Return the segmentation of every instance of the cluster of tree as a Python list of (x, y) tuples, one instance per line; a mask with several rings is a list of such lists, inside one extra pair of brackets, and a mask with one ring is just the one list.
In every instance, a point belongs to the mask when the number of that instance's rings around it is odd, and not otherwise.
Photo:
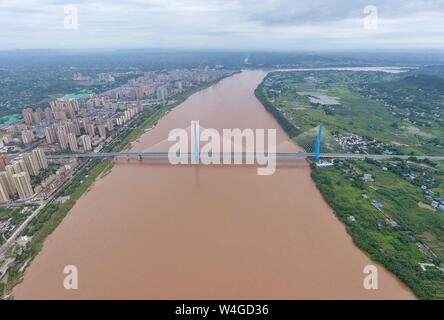
[(408, 108), (412, 110), (416, 110), (420, 112), (425, 111), (430, 111), (434, 109), (439, 109), (442, 105), (441, 97), (444, 93), (444, 79), (436, 76), (430, 75), (416, 74), (418, 75), (411, 75), (391, 81), (382, 81), (369, 84), (370, 93), (378, 98), (382, 99), (389, 104), (402, 108)]
[(264, 82), (258, 86), (255, 91), (255, 94), (258, 99), (263, 105), (267, 111), (271, 113), (289, 136), (291, 138), (298, 136), (302, 132), (297, 128), (278, 110), (268, 99), (264, 91)]

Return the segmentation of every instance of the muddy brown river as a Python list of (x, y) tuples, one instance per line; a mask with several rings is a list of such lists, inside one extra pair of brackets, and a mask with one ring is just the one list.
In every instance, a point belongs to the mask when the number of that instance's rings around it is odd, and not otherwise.
[[(414, 295), (396, 277), (372, 261), (356, 247), (330, 207), (325, 203), (310, 176), (310, 170), (306, 160), (297, 160), (290, 166), (278, 167), (273, 176), (258, 176), (254, 166), (172, 166), (119, 162), (108, 175), (96, 181), (91, 190), (82, 197), (52, 235), (45, 241), (43, 249), (26, 271), (24, 281), (15, 288), (14, 297), (18, 299), (312, 299), (412, 299)], [(163, 118), (133, 146), (134, 150), (161, 150), (171, 128), (189, 128), (191, 120), (199, 120), (202, 127), (219, 129), (226, 128), (277, 128), (278, 150), (297, 150), (297, 146), (289, 145), (287, 136), (254, 96), (254, 90), (267, 73), (262, 71), (243, 71), (195, 94)], [(379, 290), (366, 290), (363, 285), (365, 266), (371, 264), (378, 266)], [(79, 286), (78, 290), (66, 290), (63, 285), (65, 265), (74, 265), (78, 268)]]

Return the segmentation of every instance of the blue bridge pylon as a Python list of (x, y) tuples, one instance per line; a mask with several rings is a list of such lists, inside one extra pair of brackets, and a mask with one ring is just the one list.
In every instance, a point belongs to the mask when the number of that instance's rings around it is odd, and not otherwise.
[(321, 141), (323, 128), (323, 124), (321, 123), (320, 123), (318, 131), (317, 140), (315, 148), (315, 159), (317, 162), (320, 158)]

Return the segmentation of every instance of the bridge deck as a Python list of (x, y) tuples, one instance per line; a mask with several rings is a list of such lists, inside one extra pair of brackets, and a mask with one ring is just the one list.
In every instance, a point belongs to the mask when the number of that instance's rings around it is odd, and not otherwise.
[[(268, 153), (264, 154), (269, 157), (276, 156), (276, 158), (315, 158), (315, 157), (331, 159), (363, 159), (368, 158), (377, 160), (392, 159), (396, 158), (406, 160), (412, 157), (411, 155), (401, 155), (379, 154), (358, 154), (336, 153), (319, 153), (321, 154), (301, 152), (285, 153), (280, 152), (280, 153)], [(162, 152), (99, 152), (95, 153), (77, 153), (53, 155), (47, 155), (48, 159), (84, 158), (136, 158), (140, 159), (147, 158), (168, 158), (169, 155), (174, 156), (176, 155), (174, 153)], [(251, 157), (260, 156), (252, 152), (247, 152), (237, 153), (233, 152), (231, 153), (216, 153), (212, 156), (227, 157)], [(428, 159), (434, 161), (440, 161), (444, 160), (444, 156), (413, 156), (417, 159), (421, 160)], [(184, 157), (190, 157), (194, 155), (193, 153), (189, 153)], [(203, 157), (202, 153), (199, 157)]]

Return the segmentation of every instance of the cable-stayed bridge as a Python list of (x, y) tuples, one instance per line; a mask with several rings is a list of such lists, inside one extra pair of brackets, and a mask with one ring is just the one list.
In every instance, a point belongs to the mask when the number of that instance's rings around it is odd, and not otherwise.
[[(378, 160), (397, 159), (408, 160), (414, 156), (408, 155), (382, 154), (364, 154), (342, 153), (322, 153), (292, 152), (278, 152), (276, 153), (265, 153), (263, 156), (281, 158), (302, 158), (325, 159), (355, 159), (359, 160), (370, 159)], [(126, 159), (135, 159), (140, 160), (152, 158), (161, 158), (168, 159), (169, 156), (173, 157), (177, 157), (177, 154), (166, 152), (99, 152), (95, 153), (75, 153), (52, 155), (47, 155), (47, 159), (60, 159), (77, 158), (82, 159), (86, 158), (107, 159), (119, 158)], [(210, 154), (211, 157), (230, 157), (234, 158), (239, 157), (245, 158), (256, 155), (252, 152), (246, 152), (238, 153), (232, 152), (230, 153), (220, 153)], [(440, 161), (444, 160), (444, 156), (415, 156), (413, 157), (419, 160), (423, 160), (428, 159), (432, 161)], [(188, 153), (182, 156), (185, 158), (190, 158), (195, 155), (192, 153)], [(202, 154), (200, 154), (198, 158), (202, 158)]]
[(331, 137), (323, 137), (323, 124), (321, 123), (318, 127), (302, 134), (292, 139), (297, 144), (307, 150), (312, 150), (315, 152), (277, 152), (273, 153), (267, 152), (219, 152), (207, 154), (200, 153), (198, 147), (197, 134), (194, 135), (194, 152), (190, 152), (179, 155), (175, 153), (165, 152), (98, 152), (72, 153), (52, 155), (47, 155), (47, 159), (65, 159), (74, 158), (85, 159), (89, 158), (98, 159), (136, 159), (140, 161), (146, 159), (167, 160), (170, 158), (199, 160), (206, 157), (225, 159), (242, 159), (263, 157), (281, 159), (295, 159), (299, 158), (306, 159), (314, 159), (317, 161), (321, 159), (351, 159), (362, 160), (366, 159), (381, 160), (396, 159), (407, 160), (413, 157), (419, 160), (444, 161), (444, 156), (434, 155), (419, 155), (419, 156), (395, 154), (378, 154), (356, 153), (331, 152), (321, 153), (321, 145), (326, 147), (329, 150), (337, 150), (337, 147)]

